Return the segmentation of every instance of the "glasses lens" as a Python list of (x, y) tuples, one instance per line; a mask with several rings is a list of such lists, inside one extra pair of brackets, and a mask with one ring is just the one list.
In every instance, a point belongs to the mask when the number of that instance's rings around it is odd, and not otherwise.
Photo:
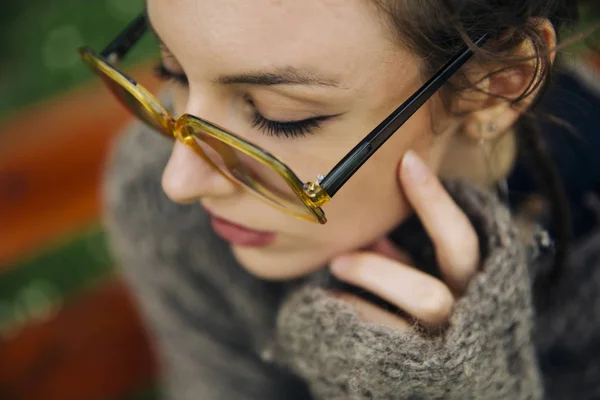
[[(194, 137), (198, 146), (203, 151), (199, 154), (205, 157), (223, 174), (276, 207), (283, 209), (287, 212), (301, 218), (324, 223), (326, 220), (320, 208), (309, 208), (301, 199), (302, 191), (300, 184), (292, 173), (290, 179), (294, 178), (294, 184), (290, 184), (287, 179), (269, 164), (268, 157), (264, 161), (249, 155), (227, 143), (232, 136), (221, 129), (217, 129), (211, 124), (206, 124), (206, 130), (201, 120), (196, 124), (192, 127), (184, 122), (182, 130), (186, 137)], [(100, 77), (109, 89), (133, 114), (163, 135), (173, 138), (173, 121), (170, 115), (150, 93), (90, 51), (82, 50), (82, 58)], [(222, 134), (225, 141), (217, 138)], [(299, 193), (294, 190), (295, 185)]]
[(314, 220), (315, 218), (296, 193), (285, 178), (268, 165), (220, 140), (201, 129), (187, 127), (183, 129), (192, 129), (191, 133), (197, 138), (197, 142), (205, 154), (215, 165), (220, 171), (238, 183), (272, 203), (293, 213), (298, 216)]
[(85, 54), (84, 59), (93, 70), (102, 80), (115, 97), (133, 114), (141, 120), (162, 134), (172, 138), (170, 118), (168, 114), (160, 104), (150, 95), (146, 93), (146, 90), (140, 87), (136, 83), (96, 56), (91, 54)]

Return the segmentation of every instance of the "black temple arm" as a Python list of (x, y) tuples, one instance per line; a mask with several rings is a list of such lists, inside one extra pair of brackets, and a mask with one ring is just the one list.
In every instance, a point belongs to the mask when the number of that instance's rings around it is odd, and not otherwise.
[[(335, 166), (319, 184), (332, 198), (344, 183), (350, 179), (354, 174), (375, 152), (385, 142), (435, 93), (473, 56), (473, 50), (468, 47), (454, 57), (444, 66), (418, 91), (399, 107), (368, 135)], [(484, 35), (475, 42), (476, 46), (480, 47), (488, 40), (488, 36)]]
[(120, 61), (127, 53), (138, 41), (148, 28), (146, 14), (144, 13), (139, 16), (127, 26), (125, 30), (120, 33), (118, 37), (111, 42), (101, 53), (102, 57), (114, 63)]

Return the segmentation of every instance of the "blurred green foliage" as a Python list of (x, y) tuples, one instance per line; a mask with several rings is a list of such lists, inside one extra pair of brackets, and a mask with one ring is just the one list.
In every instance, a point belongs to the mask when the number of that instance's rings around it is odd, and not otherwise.
[[(152, 384), (147, 387), (144, 387), (137, 392), (130, 395), (121, 400), (154, 400), (163, 399), (161, 388), (155, 384)], [(106, 399), (109, 400), (111, 399)]]
[(579, 9), (579, 21), (577, 25), (573, 27), (569, 27), (566, 31), (562, 33), (562, 39), (568, 39), (579, 34), (588, 33), (589, 35), (580, 40), (576, 41), (565, 49), (562, 52), (581, 53), (588, 51), (598, 51), (598, 45), (600, 42), (600, 19), (600, 0), (595, 0), (584, 4)]
[[(107, 44), (134, 18), (144, 9), (144, 0), (29, 0), (25, 1), (3, 0), (0, 16), (0, 118), (25, 105), (48, 97), (57, 92), (74, 87), (91, 78), (91, 74), (80, 61), (76, 50), (80, 46), (85, 45), (99, 51)], [(128, 60), (127, 64), (137, 63), (156, 54), (158, 49), (154, 40), (148, 35), (132, 53)]]
[(73, 296), (89, 288), (99, 281), (107, 278), (114, 273), (114, 264), (108, 252), (105, 233), (95, 226), (88, 230), (79, 232), (76, 236), (67, 238), (60, 242), (51, 244), (37, 253), (1, 271), (0, 276), (0, 333), (14, 330), (40, 315), (49, 317), (53, 309)]

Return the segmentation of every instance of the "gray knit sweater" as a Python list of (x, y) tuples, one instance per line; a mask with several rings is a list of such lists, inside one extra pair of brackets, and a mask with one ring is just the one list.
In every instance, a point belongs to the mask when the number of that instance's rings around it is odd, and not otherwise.
[[(508, 212), (490, 195), (460, 183), (447, 183), (447, 188), (477, 228), (484, 249), (481, 269), (456, 305), (448, 325), (440, 332), (428, 332), (416, 326), (409, 334), (360, 321), (350, 305), (326, 295), (324, 289), (340, 284), (324, 269), (306, 278), (285, 282), (265, 282), (245, 272), (234, 259), (227, 244), (214, 235), (207, 218), (199, 206), (178, 206), (167, 199), (160, 188), (160, 177), (170, 151), (171, 144), (137, 123), (119, 142), (108, 170), (105, 194), (107, 225), (114, 251), (133, 290), (161, 358), (168, 398), (177, 400), (278, 399), (600, 399), (600, 268), (600, 234), (577, 245), (567, 272), (560, 284), (549, 296), (555, 299), (542, 314), (533, 312), (531, 287), (539, 269), (521, 240)], [(411, 248), (422, 266), (433, 265), (430, 246), (419, 224), (407, 223), (397, 231), (394, 240)]]

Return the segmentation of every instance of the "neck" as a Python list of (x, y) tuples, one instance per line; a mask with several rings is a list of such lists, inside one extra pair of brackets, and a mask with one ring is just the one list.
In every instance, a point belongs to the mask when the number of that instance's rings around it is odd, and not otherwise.
[(493, 141), (477, 142), (469, 139), (464, 135), (459, 134), (451, 138), (443, 161), (440, 167), (440, 177), (447, 179), (463, 179), (487, 188), (492, 188), (496, 186), (497, 182), (506, 177), (513, 167), (516, 159), (517, 151), (515, 132), (510, 130)]

